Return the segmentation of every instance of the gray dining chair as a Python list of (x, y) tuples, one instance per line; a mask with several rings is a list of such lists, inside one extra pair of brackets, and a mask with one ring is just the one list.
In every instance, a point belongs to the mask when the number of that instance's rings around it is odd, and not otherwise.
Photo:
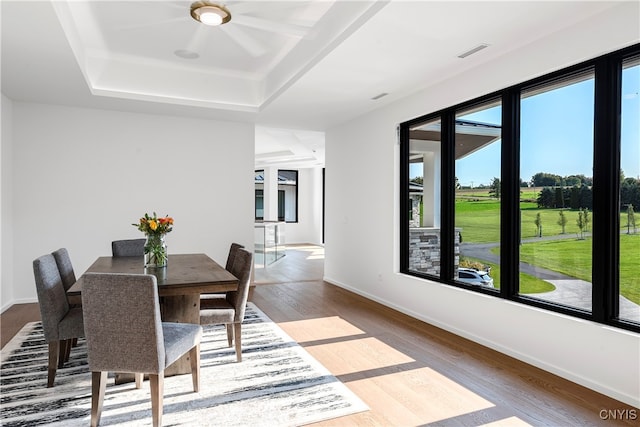
[(145, 237), (138, 239), (129, 239), (112, 241), (112, 255), (113, 257), (144, 256), (144, 248), (146, 241)]
[(231, 243), (225, 267), (226, 270), (231, 271), (235, 258), (238, 249), (244, 249), (244, 246), (238, 243), (232, 242), (234, 243)]
[[(243, 245), (233, 242), (235, 243), (231, 243), (226, 261), (225, 268), (227, 271), (231, 271), (235, 258), (238, 249), (243, 249), (244, 247)], [(226, 296), (226, 292), (217, 292), (213, 293), (201, 294), (201, 305), (207, 305), (209, 302), (203, 301), (208, 299), (223, 298)]]
[(56, 262), (62, 281), (65, 291), (67, 290), (76, 282), (76, 278), (72, 263), (67, 248), (60, 248), (52, 253)]
[(200, 321), (200, 325), (219, 324), (225, 324), (227, 333), (228, 343), (230, 348), (235, 341), (235, 351), (238, 363), (242, 361), (241, 327), (244, 317), (250, 284), (251, 272), (253, 264), (253, 254), (245, 249), (237, 249), (233, 264), (230, 271), (239, 281), (238, 290), (227, 292), (224, 298), (216, 298), (201, 300)]
[[(52, 253), (56, 262), (58, 269), (65, 291), (65, 292), (76, 282), (76, 278), (72, 263), (67, 248), (60, 248)], [(70, 342), (65, 343), (64, 363), (69, 360), (71, 348), (77, 346), (77, 338), (73, 338)], [(74, 308), (74, 305), (70, 306)]]
[(112, 371), (136, 374), (136, 389), (141, 387), (143, 374), (148, 374), (150, 382), (153, 426), (161, 426), (163, 407), (164, 370), (183, 355), (189, 353), (194, 393), (199, 390), (200, 374), (200, 343), (203, 333), (202, 326), (188, 323), (161, 322), (156, 276), (151, 275), (106, 273), (85, 273), (83, 277), (82, 302), (85, 319), (85, 330), (89, 369), (92, 373), (92, 397), (91, 426), (97, 426), (100, 419), (106, 388), (107, 372)]
[(48, 344), (48, 374), (47, 387), (53, 387), (57, 369), (63, 367), (69, 353), (67, 347), (71, 346), (71, 340), (84, 336), (83, 313), (81, 308), (69, 306), (64, 286), (53, 254), (46, 254), (33, 261), (33, 268), (45, 340)]

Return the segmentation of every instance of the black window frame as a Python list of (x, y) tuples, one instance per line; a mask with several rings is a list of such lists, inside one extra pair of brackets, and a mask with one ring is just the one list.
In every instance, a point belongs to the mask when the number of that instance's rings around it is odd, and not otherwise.
[[(619, 292), (619, 237), (620, 218), (619, 214), (622, 76), (623, 61), (640, 56), (640, 44), (636, 44), (477, 98), (399, 124), (400, 152), (400, 196), (399, 200), (400, 238), (400, 272), (405, 274), (510, 300), (624, 329), (640, 332), (640, 323), (618, 318)], [(593, 196), (593, 228), (592, 249), (592, 308), (591, 312), (519, 294), (520, 177), (520, 99), (523, 92), (533, 87), (562, 81), (579, 75), (590, 69), (594, 74)], [(458, 282), (453, 279), (454, 262), (455, 198), (455, 158), (454, 153), (456, 112), (468, 109), (497, 98), (502, 101), (501, 183), (502, 189), (500, 229), (501, 265), (500, 293)], [(441, 240), (440, 277), (409, 270), (409, 212), (406, 208), (409, 202), (409, 136), (411, 128), (424, 122), (441, 119)]]
[[(298, 190), (299, 186), (299, 171), (292, 169), (278, 169), (278, 177), (281, 172), (293, 173), (295, 176), (295, 210), (294, 208), (295, 214), (295, 220), (288, 220), (282, 219), (287, 223), (298, 223), (298, 216), (299, 194)], [(285, 210), (286, 212), (286, 194), (285, 196), (285, 203), (284, 201)]]

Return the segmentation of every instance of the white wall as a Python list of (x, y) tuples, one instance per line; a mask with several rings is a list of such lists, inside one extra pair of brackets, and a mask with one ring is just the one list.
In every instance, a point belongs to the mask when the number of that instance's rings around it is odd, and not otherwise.
[(0, 308), (3, 312), (7, 307), (5, 303), (14, 299), (13, 285), (13, 261), (12, 198), (12, 131), (13, 104), (10, 99), (2, 95), (1, 100), (1, 111), (0, 172), (1, 186), (0, 193), (0, 278), (1, 282), (0, 287)]
[(318, 244), (322, 244), (322, 168), (318, 167), (314, 168), (306, 168), (298, 169), (298, 223), (287, 223), (285, 240), (286, 244), (305, 243)]
[[(633, 333), (476, 293), (399, 274), (399, 225), (398, 221), (399, 191), (399, 150), (395, 126), (402, 122), (459, 103), (637, 42), (639, 33), (638, 2), (633, 2), (600, 15), (569, 30), (556, 33), (552, 39), (537, 41), (526, 48), (502, 58), (494, 58), (486, 65), (428, 88), (413, 96), (327, 131), (326, 136), (326, 194), (325, 279), (406, 313), (635, 406), (640, 407), (640, 335)], [(367, 177), (365, 185), (352, 177)], [(368, 153), (364, 161), (361, 153)]]
[[(204, 252), (222, 264), (226, 261), (229, 244), (235, 240), (253, 249), (254, 159), (254, 128), (252, 124), (160, 116), (13, 102), (12, 186), (13, 244), (13, 281), (3, 273), (2, 287), (13, 291), (11, 298), (1, 300), (3, 308), (15, 303), (37, 301), (31, 263), (36, 257), (62, 247), (68, 249), (78, 276), (99, 256), (111, 255), (111, 240), (144, 237), (133, 225), (146, 212), (175, 217), (174, 230), (166, 237), (170, 253)], [(10, 262), (9, 254), (3, 250), (2, 263)], [(12, 194), (5, 194), (3, 166), (3, 204)], [(11, 218), (3, 216), (3, 230)], [(3, 110), (3, 125), (7, 118)]]

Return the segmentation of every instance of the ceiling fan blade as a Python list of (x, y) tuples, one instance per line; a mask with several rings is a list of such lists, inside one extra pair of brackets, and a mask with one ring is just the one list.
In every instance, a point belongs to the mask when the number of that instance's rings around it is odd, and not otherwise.
[(245, 15), (233, 15), (231, 22), (240, 25), (270, 32), (283, 34), (298, 37), (303, 37), (309, 33), (310, 28), (305, 26), (276, 22)]
[(267, 51), (265, 47), (253, 38), (249, 36), (240, 28), (228, 25), (219, 28), (237, 44), (253, 57), (259, 57), (267, 53)]
[(165, 24), (170, 24), (181, 21), (184, 21), (188, 18), (184, 17), (176, 17), (172, 18), (156, 21), (139, 24), (133, 25), (125, 25), (117, 27), (116, 29), (122, 31), (134, 30), (147, 28)]

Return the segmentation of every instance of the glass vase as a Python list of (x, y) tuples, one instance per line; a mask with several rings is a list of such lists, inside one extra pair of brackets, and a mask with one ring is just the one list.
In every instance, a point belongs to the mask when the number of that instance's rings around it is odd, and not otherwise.
[(167, 246), (165, 240), (165, 234), (149, 234), (146, 238), (146, 242), (144, 248), (144, 264), (145, 268), (162, 268), (167, 266), (167, 261), (168, 257)]

